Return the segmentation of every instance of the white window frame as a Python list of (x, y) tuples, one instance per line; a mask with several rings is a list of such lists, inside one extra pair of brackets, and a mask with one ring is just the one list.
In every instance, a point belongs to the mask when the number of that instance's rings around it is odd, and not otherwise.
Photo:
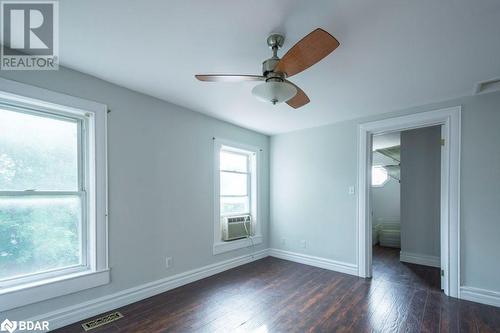
[[(261, 230), (261, 187), (261, 156), (261, 148), (224, 139), (214, 138), (214, 178), (214, 194), (213, 241), (213, 255), (215, 255), (243, 248), (260, 244), (263, 242)], [(252, 227), (255, 231), (254, 235), (248, 238), (230, 241), (226, 242), (222, 240), (220, 202), (220, 152), (223, 146), (225, 150), (231, 150), (236, 153), (253, 154), (255, 161), (253, 166), (249, 164), (249, 170), (250, 176), (248, 177), (249, 187), (249, 200), (250, 214), (252, 217)]]
[[(79, 187), (78, 191), (87, 203), (82, 205), (82, 212), (85, 218), (82, 218), (82, 261), (81, 265), (49, 271), (44, 273), (28, 275), (6, 281), (0, 282), (0, 311), (6, 311), (18, 307), (109, 283), (110, 275), (108, 264), (107, 209), (107, 164), (106, 131), (107, 106), (102, 104), (4, 79), (0, 79), (0, 105), (8, 109), (16, 109), (49, 117), (64, 117), (74, 119), (81, 122), (81, 135), (78, 149), (82, 149), (79, 161), (81, 165), (79, 171), (84, 171), (84, 175), (79, 175)], [(34, 191), (28, 195), (44, 194), (45, 192)]]

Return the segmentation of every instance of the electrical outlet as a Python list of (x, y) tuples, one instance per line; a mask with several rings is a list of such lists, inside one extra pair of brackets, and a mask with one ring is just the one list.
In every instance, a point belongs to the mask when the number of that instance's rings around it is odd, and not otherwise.
[(166, 269), (171, 268), (172, 264), (173, 264), (173, 260), (172, 257), (166, 257), (165, 262), (166, 268), (168, 268)]
[(301, 240), (300, 243), (300, 247), (303, 248), (307, 248), (307, 241), (305, 240)]

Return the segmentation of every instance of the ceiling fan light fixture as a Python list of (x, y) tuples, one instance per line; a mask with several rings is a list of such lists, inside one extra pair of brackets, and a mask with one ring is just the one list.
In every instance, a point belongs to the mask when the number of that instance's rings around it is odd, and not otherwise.
[(258, 99), (262, 101), (274, 104), (285, 102), (289, 100), (297, 94), (297, 88), (293, 85), (287, 82), (281, 81), (268, 81), (255, 86), (252, 90), (252, 94)]

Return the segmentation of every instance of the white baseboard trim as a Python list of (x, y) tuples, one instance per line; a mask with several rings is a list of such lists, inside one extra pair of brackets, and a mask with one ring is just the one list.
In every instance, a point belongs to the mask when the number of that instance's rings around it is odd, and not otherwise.
[(318, 267), (330, 270), (348, 274), (358, 276), (358, 269), (357, 265), (333, 260), (325, 258), (308, 255), (303, 254), (294, 252), (271, 248), (269, 251), (269, 256), (304, 264)]
[(488, 290), (472, 287), (464, 286), (460, 286), (460, 298), (466, 300), (480, 303), (495, 306), (500, 308), (500, 292), (496, 291)]
[(398, 241), (393, 241), (383, 240), (378, 242), (380, 246), (385, 247), (393, 247), (397, 249), (399, 249), (401, 247), (401, 243), (397, 242)]
[(401, 251), (400, 254), (400, 261), (410, 263), (440, 268), (441, 267), (440, 258), (441, 257), (425, 255), (414, 253)]
[(381, 238), (380, 238), (379, 242), (380, 246), (385, 247), (389, 247), (400, 248), (400, 243), (399, 239)]
[(268, 256), (268, 248), (254, 253), (234, 258), (209, 265), (138, 286), (75, 305), (63, 308), (28, 319), (31, 321), (49, 321), (49, 329), (53, 330), (82, 320), (144, 299), (181, 286), (210, 276), (227, 270)]

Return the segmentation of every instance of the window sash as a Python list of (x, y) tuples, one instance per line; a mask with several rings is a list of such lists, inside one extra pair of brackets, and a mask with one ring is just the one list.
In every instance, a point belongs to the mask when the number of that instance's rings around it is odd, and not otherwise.
[[(221, 195), (220, 198), (248, 198), (248, 211), (245, 211), (237, 213), (224, 213), (220, 212), (220, 216), (222, 217), (226, 217), (244, 215), (251, 215), (251, 199), (250, 195), (241, 196), (231, 195)], [(219, 208), (221, 204), (220, 205), (221, 200), (219, 200)]]
[[(219, 182), (222, 177), (222, 173), (228, 173), (246, 175), (247, 180), (246, 189), (246, 194), (242, 195), (227, 194), (223, 195), (224, 194), (219, 194), (219, 198), (248, 198), (248, 211), (236, 214), (232, 213), (228, 214), (219, 213), (221, 217), (233, 216), (251, 214), (252, 198), (252, 189), (251, 187), (252, 181), (251, 158), (250, 153), (238, 152), (231, 150), (231, 147), (225, 147), (220, 150), (220, 152), (225, 151), (233, 154), (242, 155), (246, 157), (247, 168), (247, 172), (238, 171), (222, 169), (219, 170)], [(220, 199), (219, 201), (219, 207), (220, 205)], [(219, 186), (220, 189), (220, 183)]]
[(39, 191), (35, 190), (15, 191), (1, 191), (0, 189), (0, 196), (67, 196), (74, 195), (72, 196), (83, 194), (86, 192), (84, 191)]
[(41, 280), (56, 276), (64, 275), (89, 269), (88, 252), (89, 254), (87, 238), (88, 240), (87, 205), (87, 193), (84, 191), (35, 191), (30, 190), (26, 191), (0, 191), (0, 197), (39, 197), (43, 198), (58, 197), (62, 197), (66, 196), (71, 197), (79, 197), (81, 201), (81, 223), (79, 227), (80, 241), (80, 253), (79, 264), (62, 267), (8, 277), (0, 280), (0, 287), (15, 285)]
[(20, 275), (14, 276), (0, 280), (0, 288), (4, 288), (16, 286), (38, 281), (44, 280), (56, 277), (76, 273), (83, 272), (88, 270), (87, 266), (82, 264), (78, 264), (65, 267), (52, 269), (43, 271)]
[[(222, 182), (222, 174), (225, 173), (241, 175), (246, 175), (246, 177), (245, 194), (220, 194), (220, 197), (243, 197), (250, 196), (251, 194), (251, 174), (249, 173), (236, 172), (226, 171), (221, 170), (220, 173), (220, 180), (218, 181)], [(219, 191), (222, 192), (222, 189)]]
[[(68, 114), (64, 112), (56, 112), (52, 110), (41, 108), (35, 108), (28, 105), (21, 105), (11, 104), (4, 101), (0, 101), (0, 109), (13, 112), (21, 113), (37, 117), (41, 117), (75, 123), (77, 124), (77, 154), (78, 158), (77, 165), (77, 182), (78, 190), (85, 190), (87, 181), (86, 176), (87, 171), (85, 166), (88, 159), (88, 134), (87, 127), (88, 119), (81, 115), (73, 114)], [(57, 191), (44, 190), (43, 192), (53, 192)], [(5, 190), (0, 189), (0, 192), (8, 192)], [(27, 189), (24, 191), (29, 191), (32, 189)], [(71, 192), (69, 191), (59, 191), (62, 192)], [(10, 192), (19, 192), (17, 191), (8, 191)]]
[(246, 172), (242, 171), (233, 170), (229, 170), (221, 168), (220, 170), (223, 171), (233, 172), (246, 173), (250, 173), (250, 152), (243, 151), (239, 149), (233, 147), (227, 146), (222, 146), (219, 152), (219, 159), (220, 157), (220, 153), (224, 152), (225, 153), (242, 156), (244, 156), (246, 160)]
[(250, 172), (246, 172), (236, 171), (232, 170), (220, 169), (220, 172), (229, 173), (240, 174), (251, 175), (251, 173)]

